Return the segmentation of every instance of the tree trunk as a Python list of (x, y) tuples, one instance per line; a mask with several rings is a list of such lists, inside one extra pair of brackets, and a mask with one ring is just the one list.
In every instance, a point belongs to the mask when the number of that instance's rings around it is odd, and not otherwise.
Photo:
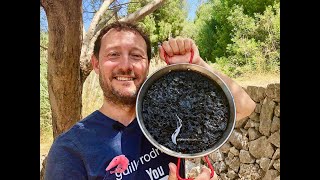
[(48, 82), (49, 98), (51, 107), (52, 115), (53, 137), (56, 138), (60, 133), (64, 132), (82, 118), (81, 114), (82, 104), (82, 85), (80, 79), (80, 66), (79, 62), (81, 50), (83, 28), (82, 17), (82, 0), (43, 0), (41, 3), (45, 10), (48, 22), (49, 35), (48, 58)]

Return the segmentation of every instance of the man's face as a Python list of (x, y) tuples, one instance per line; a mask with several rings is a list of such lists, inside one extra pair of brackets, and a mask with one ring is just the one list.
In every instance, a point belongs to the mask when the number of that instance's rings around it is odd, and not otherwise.
[(149, 64), (147, 56), (147, 46), (143, 38), (139, 33), (131, 31), (119, 31), (112, 29), (102, 37), (99, 55), (99, 60), (93, 59), (93, 64), (95, 72), (99, 75), (99, 81), (105, 96), (106, 100), (108, 100), (118, 104), (129, 105), (135, 104), (137, 94), (142, 84), (145, 80), (148, 74)]

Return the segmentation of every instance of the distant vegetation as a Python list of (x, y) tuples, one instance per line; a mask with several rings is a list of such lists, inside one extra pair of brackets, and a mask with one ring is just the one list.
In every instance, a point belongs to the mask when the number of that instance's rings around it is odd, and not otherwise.
[(280, 57), (280, 0), (210, 0), (208, 2), (201, 5), (198, 9), (196, 18), (193, 23), (188, 23), (183, 32), (185, 36), (194, 38), (200, 50), (201, 57), (210, 62), (214, 63), (215, 67), (221, 70), (226, 74), (232, 77), (237, 77), (244, 73), (255, 71), (262, 73), (270, 72), (275, 73), (279, 73)]
[(47, 136), (52, 135), (51, 111), (49, 101), (48, 89), (47, 80), (47, 52), (45, 48), (48, 47), (48, 37), (47, 33), (41, 32), (40, 35), (40, 45), (43, 47), (40, 47), (40, 136), (42, 140), (46, 138)]
[[(188, 15), (187, 12), (187, 6), (185, 1), (177, 0), (166, 0), (161, 8), (159, 8), (152, 13), (147, 16), (142, 20), (138, 23), (150, 34), (150, 39), (152, 43), (152, 48), (155, 56), (158, 52), (158, 44), (166, 40), (170, 37), (175, 37), (180, 35), (182, 30), (183, 29)], [(130, 4), (129, 3), (128, 12), (131, 13), (142, 7), (146, 5), (151, 0), (140, 0), (140, 1)]]
[[(157, 56), (157, 45), (169, 37), (183, 36), (194, 39), (199, 48), (200, 53), (202, 58), (215, 68), (234, 78), (240, 77), (248, 73), (252, 74), (257, 73), (279, 73), (280, 61), (280, 0), (209, 0), (198, 7), (196, 18), (192, 21), (187, 21), (187, 12), (188, 8), (185, 1), (175, 0), (167, 0), (162, 7), (152, 13), (139, 22), (151, 35), (151, 39), (155, 58), (152, 60), (150, 72), (164, 65)], [(40, 40), (40, 80), (40, 86), (41, 94), (40, 103), (41, 107), (40, 112), (40, 133), (43, 138), (48, 134), (52, 135), (51, 118), (51, 113), (48, 95), (47, 76), (47, 53), (44, 47), (48, 47), (48, 37), (41, 27)], [(92, 72), (84, 84), (83, 95), (83, 116), (87, 115), (99, 107), (102, 103), (102, 93), (99, 87), (97, 76)], [(148, 3), (151, 0), (143, 0), (128, 5), (128, 11), (132, 12)]]

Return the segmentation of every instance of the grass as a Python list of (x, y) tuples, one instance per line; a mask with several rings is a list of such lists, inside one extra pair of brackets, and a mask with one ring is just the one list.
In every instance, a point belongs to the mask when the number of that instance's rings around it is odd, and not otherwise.
[(47, 154), (50, 148), (53, 141), (53, 139), (52, 128), (51, 130), (44, 132), (40, 134), (40, 156), (45, 155)]
[(280, 83), (280, 74), (276, 73), (246, 73), (239, 77), (234, 79), (239, 85), (246, 88), (248, 86), (254, 86), (265, 87), (269, 84), (276, 83)]
[(94, 111), (100, 108), (103, 103), (103, 94), (99, 84), (99, 78), (97, 74), (93, 71), (91, 71), (85, 82), (83, 87), (82, 102), (83, 106), (82, 111), (82, 116), (85, 117), (90, 114)]

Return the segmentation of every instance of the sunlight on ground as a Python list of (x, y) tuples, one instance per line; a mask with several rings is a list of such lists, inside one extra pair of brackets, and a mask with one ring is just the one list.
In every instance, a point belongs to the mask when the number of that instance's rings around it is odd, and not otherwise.
[(255, 74), (251, 73), (253, 74), (247, 74), (238, 78), (233, 79), (241, 86), (245, 88), (248, 86), (252, 86), (267, 87), (268, 84), (279, 83), (280, 83), (280, 75), (278, 74)]
[(53, 140), (52, 131), (48, 132), (46, 133), (48, 134), (41, 134), (40, 137), (40, 156), (45, 155), (47, 154), (52, 144)]
[(50, 148), (52, 144), (52, 141), (44, 143), (40, 143), (40, 156), (45, 155), (48, 153)]

